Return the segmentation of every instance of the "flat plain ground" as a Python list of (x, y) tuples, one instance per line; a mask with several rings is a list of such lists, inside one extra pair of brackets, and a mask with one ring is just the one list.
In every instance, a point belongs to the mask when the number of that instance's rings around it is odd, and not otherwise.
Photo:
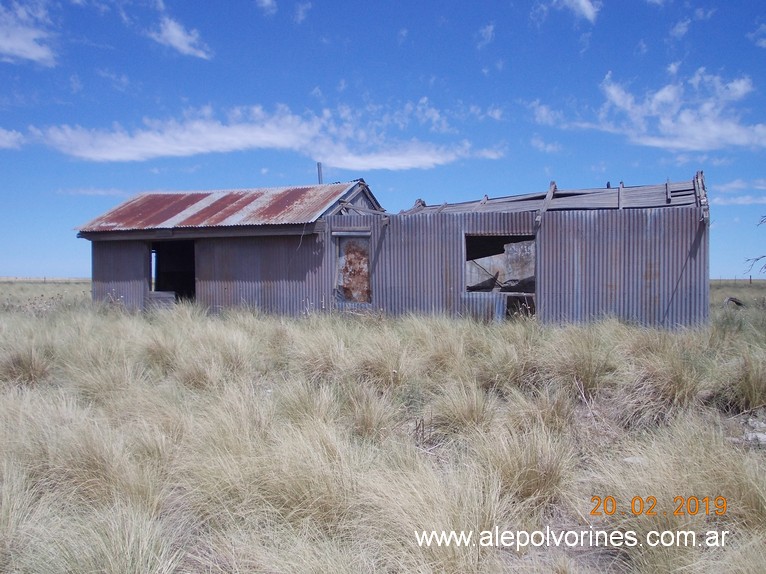
[[(286, 319), (243, 310), (212, 314), (190, 304), (142, 315), (90, 303), (88, 282), (5, 282), (0, 282), (0, 572), (20, 572), (762, 572), (766, 559), (766, 414), (766, 282), (712, 282), (710, 325), (669, 331), (631, 326), (610, 319), (593, 325), (543, 326), (527, 317), (490, 325), (446, 318), (319, 315)], [(459, 531), (474, 537), (466, 544), (418, 544), (418, 534)], [(542, 543), (538, 535), (523, 545), (524, 533), (554, 533)], [(745, 305), (722, 304), (733, 296)]]

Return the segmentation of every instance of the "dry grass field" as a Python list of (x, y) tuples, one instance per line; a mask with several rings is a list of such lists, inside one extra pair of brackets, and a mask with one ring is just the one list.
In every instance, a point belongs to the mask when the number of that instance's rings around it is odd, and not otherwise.
[[(529, 319), (486, 325), (464, 319), (321, 316), (285, 319), (242, 310), (212, 315), (190, 304), (142, 315), (90, 304), (85, 283), (0, 283), (0, 572), (349, 572), (682, 572), (686, 573), (763, 572), (766, 559), (766, 448), (757, 441), (766, 431), (766, 282), (711, 284), (711, 325), (700, 329), (661, 331), (606, 321), (589, 326), (543, 327)], [(585, 534), (586, 544), (476, 544), (482, 532), (544, 532)], [(474, 545), (419, 545), (416, 532), (472, 531)], [(587, 544), (587, 535), (600, 531), (637, 544)], [(677, 543), (679, 530), (698, 533), (695, 545)], [(702, 543), (710, 533), (727, 533), (722, 545)], [(722, 308), (727, 296), (739, 297), (747, 307)], [(654, 533), (673, 533), (673, 544), (659, 543)]]

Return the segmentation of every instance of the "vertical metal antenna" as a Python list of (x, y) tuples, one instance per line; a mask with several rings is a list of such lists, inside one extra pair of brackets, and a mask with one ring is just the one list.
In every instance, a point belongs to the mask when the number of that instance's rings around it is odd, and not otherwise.
[(323, 182), (322, 171), (322, 166), (321, 162), (317, 162), (318, 184), (319, 182), (320, 186)]

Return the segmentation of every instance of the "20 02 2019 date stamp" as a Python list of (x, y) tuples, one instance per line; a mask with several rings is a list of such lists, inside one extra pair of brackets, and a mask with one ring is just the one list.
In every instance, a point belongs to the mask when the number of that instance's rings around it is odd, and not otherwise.
[(711, 497), (683, 496), (674, 496), (672, 505), (658, 504), (657, 498), (653, 496), (635, 496), (629, 501), (617, 501), (615, 497), (608, 495), (603, 497), (594, 495), (591, 499), (593, 506), (590, 512), (592, 516), (631, 515), (658, 516), (664, 516), (670, 514), (677, 516), (691, 515), (692, 516), (701, 515), (705, 516), (710, 515), (722, 516), (726, 514), (727, 508), (727, 499), (722, 496)]

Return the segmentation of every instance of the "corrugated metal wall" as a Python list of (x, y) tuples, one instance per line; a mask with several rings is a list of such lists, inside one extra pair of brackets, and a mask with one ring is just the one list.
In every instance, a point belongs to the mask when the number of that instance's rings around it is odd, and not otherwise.
[(691, 325), (708, 320), (709, 288), (708, 245), (707, 223), (702, 222), (702, 209), (691, 207), (666, 209), (562, 211), (544, 213), (538, 238), (537, 313), (543, 322), (586, 321), (605, 316), (613, 316), (642, 324), (661, 326)]
[[(390, 314), (417, 313), (441, 313), (490, 319), (504, 316), (506, 295), (493, 292), (467, 292), (465, 281), (465, 234), (534, 236), (536, 212), (494, 213), (430, 213), (410, 215), (340, 215), (326, 217), (325, 231), (319, 234), (195, 239), (196, 298), (200, 303), (214, 309), (238, 305), (251, 305), (264, 311), (294, 315), (332, 308), (379, 310)], [(649, 209), (554, 211), (544, 213), (537, 237), (536, 307), (538, 315), (543, 322), (586, 321), (607, 315), (650, 325), (691, 325), (708, 320), (708, 232), (699, 207)], [(120, 296), (128, 308), (142, 308), (151, 276), (149, 245), (142, 241), (93, 241), (93, 296), (100, 301)], [(369, 264), (371, 303), (346, 303), (335, 294), (339, 237), (348, 237), (349, 231), (369, 236)]]
[(125, 242), (121, 241), (92, 242), (92, 295), (94, 300), (112, 303), (118, 303), (131, 310), (144, 309), (145, 298), (151, 278), (151, 256), (148, 244), (144, 242), (134, 241)]
[(294, 315), (327, 307), (330, 299), (334, 268), (330, 268), (331, 258), (325, 258), (324, 235), (309, 234), (304, 236), (274, 236), (203, 239), (196, 240), (196, 298), (200, 303), (213, 309), (241, 305), (250, 305), (266, 312), (281, 313)]
[[(335, 216), (327, 218), (327, 242), (333, 241), (332, 233), (347, 230), (370, 230), (370, 276), (372, 291), (370, 308), (391, 314), (416, 313), (445, 313), (451, 315), (469, 315), (487, 319), (494, 318), (501, 308), (504, 315), (505, 295), (498, 293), (467, 293), (464, 274), (465, 260), (465, 234), (507, 235), (532, 235), (534, 228), (534, 213), (521, 213), (478, 213), (444, 214), (429, 213), (403, 216), (391, 215), (386, 225), (380, 216)], [(334, 260), (329, 260), (332, 267), (330, 272), (334, 274)]]

